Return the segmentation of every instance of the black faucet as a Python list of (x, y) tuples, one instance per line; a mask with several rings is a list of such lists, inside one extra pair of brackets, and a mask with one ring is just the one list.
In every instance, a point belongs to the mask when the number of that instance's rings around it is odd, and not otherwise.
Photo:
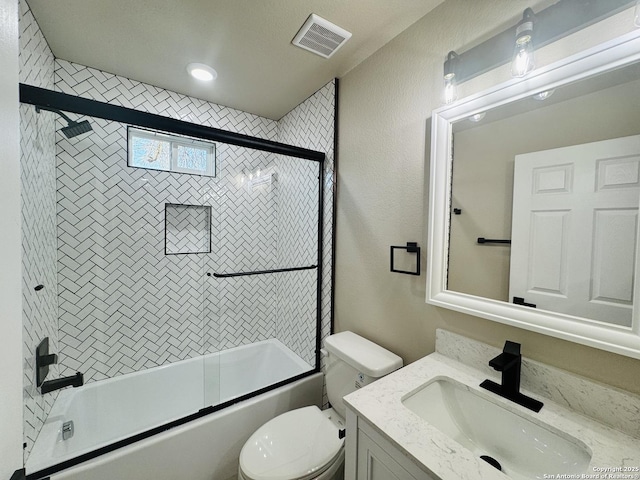
[(45, 381), (41, 385), (41, 393), (43, 394), (51, 392), (68, 386), (79, 387), (83, 385), (83, 374), (77, 371), (76, 375)]
[(41, 393), (44, 394), (69, 386), (78, 387), (83, 385), (83, 374), (78, 372), (73, 376), (65, 377), (48, 381), (44, 381), (49, 372), (49, 366), (58, 363), (58, 355), (49, 353), (49, 338), (45, 337), (36, 348), (35, 360), (36, 366), (36, 386), (41, 388)]
[(521, 344), (509, 341), (506, 341), (502, 353), (489, 361), (489, 365), (496, 370), (502, 373), (502, 380), (501, 385), (488, 379), (483, 381), (479, 386), (532, 410), (538, 413), (544, 404), (539, 401), (520, 393), (520, 386), (521, 364), (522, 357), (520, 351)]

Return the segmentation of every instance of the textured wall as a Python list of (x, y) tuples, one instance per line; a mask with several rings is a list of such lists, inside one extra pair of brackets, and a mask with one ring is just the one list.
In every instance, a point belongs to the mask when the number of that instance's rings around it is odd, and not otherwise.
[[(35, 348), (44, 337), (50, 337), (50, 352), (59, 352), (56, 257), (57, 253), (56, 220), (55, 123), (54, 114), (46, 112), (38, 114), (33, 106), (20, 105), (21, 185), (22, 209), (22, 260), (24, 388), (24, 437), (27, 444), (25, 455), (29, 454), (34, 441), (57, 396), (57, 392), (47, 395), (40, 395), (35, 386)], [(20, 1), (20, 82), (45, 88), (53, 89), (54, 73), (54, 57), (39, 29), (25, 1)], [(60, 371), (57, 365), (50, 369), (50, 375), (55, 378)], [(44, 290), (34, 291), (36, 285), (44, 285)]]
[[(504, 0), (473, 2), (466, 0), (447, 0), (348, 73), (341, 81), (340, 108), (338, 201), (336, 240), (336, 330), (354, 330), (383, 345), (410, 362), (434, 351), (436, 328), (443, 328), (501, 347), (506, 339), (522, 343), (524, 355), (623, 388), (640, 392), (637, 374), (640, 363), (636, 360), (425, 304), (425, 276), (415, 277), (389, 272), (389, 246), (415, 240), (426, 247), (428, 201), (430, 112), (442, 105), (442, 71), (444, 58), (450, 50), (463, 51), (516, 23), (522, 14), (523, 3)], [(634, 28), (632, 11), (566, 38), (536, 53), (537, 64), (541, 66)], [(510, 79), (509, 66), (505, 66), (461, 85), (460, 98)], [(541, 1), (529, 5), (537, 10)], [(621, 19), (621, 28), (612, 25)]]

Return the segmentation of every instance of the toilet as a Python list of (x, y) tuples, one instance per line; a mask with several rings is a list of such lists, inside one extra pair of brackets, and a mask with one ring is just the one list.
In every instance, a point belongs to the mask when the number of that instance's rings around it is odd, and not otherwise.
[(362, 337), (347, 331), (328, 336), (325, 341), (327, 356), (325, 381), (328, 398), (332, 408), (322, 411), (316, 406), (305, 407), (287, 412), (271, 420), (258, 429), (243, 446), (239, 460), (238, 480), (342, 480), (344, 476), (344, 448), (345, 408), (342, 397), (402, 367), (402, 358)]

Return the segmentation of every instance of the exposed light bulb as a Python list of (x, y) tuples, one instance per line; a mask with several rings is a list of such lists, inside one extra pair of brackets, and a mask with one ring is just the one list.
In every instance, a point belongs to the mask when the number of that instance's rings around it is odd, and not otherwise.
[(444, 100), (446, 104), (450, 104), (454, 102), (457, 98), (457, 87), (455, 79), (455, 74), (452, 73), (448, 75), (445, 75), (444, 80), (445, 87), (444, 88)]
[(543, 101), (549, 98), (555, 91), (555, 89), (550, 89), (552, 90), (548, 90), (541, 92), (540, 92), (532, 96), (532, 98), (539, 101)]
[(486, 114), (486, 112), (480, 112), (468, 117), (469, 121), (476, 123), (479, 122), (485, 118)]
[(635, 9), (634, 12), (634, 24), (636, 27), (640, 27), (640, 0), (638, 0), (636, 3)]
[(533, 27), (533, 11), (528, 7), (524, 12), (522, 21), (518, 25), (516, 31), (516, 38), (514, 51), (511, 68), (512, 77), (523, 77), (534, 69)]
[(455, 69), (457, 64), (458, 55), (452, 51), (448, 53), (447, 58), (444, 64), (444, 100), (445, 104), (452, 104), (457, 98), (457, 86)]

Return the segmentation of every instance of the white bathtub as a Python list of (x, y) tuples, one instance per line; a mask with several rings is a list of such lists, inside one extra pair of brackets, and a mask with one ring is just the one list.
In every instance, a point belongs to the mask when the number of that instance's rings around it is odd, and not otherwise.
[[(34, 473), (194, 413), (207, 406), (219, 404), (314, 369), (277, 340), (272, 339), (209, 355), (88, 384), (80, 388), (69, 388), (61, 391), (27, 460), (25, 467), (28, 474)], [(74, 421), (74, 436), (67, 440), (62, 440), (62, 424), (68, 421)], [(195, 421), (200, 422), (225, 414), (225, 409)], [(320, 402), (322, 384), (320, 379), (320, 390), (314, 403)], [(138, 444), (133, 444), (121, 450), (134, 448)], [(185, 429), (189, 424), (175, 428)], [(226, 432), (217, 432), (224, 437)]]

